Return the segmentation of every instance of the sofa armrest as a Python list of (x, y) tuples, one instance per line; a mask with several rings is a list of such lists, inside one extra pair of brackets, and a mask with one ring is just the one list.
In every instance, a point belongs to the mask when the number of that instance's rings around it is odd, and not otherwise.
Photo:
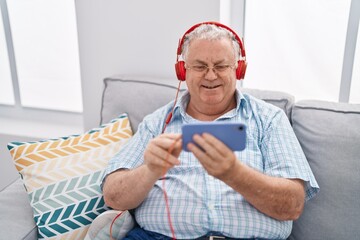
[(5, 188), (0, 192), (0, 235), (2, 239), (20, 239), (33, 240), (37, 239), (37, 228), (33, 219), (33, 213), (28, 197), (21, 179), (19, 178), (11, 184)]
[(305, 204), (304, 212), (298, 220), (294, 222), (293, 229), (290, 240), (314, 239), (360, 239), (359, 221), (360, 215), (360, 204), (359, 200), (360, 184), (360, 160), (359, 162), (360, 150), (359, 146), (360, 140), (360, 104), (351, 104), (330, 102), (315, 100), (303, 100), (295, 103), (292, 113), (292, 118), (294, 131), (297, 136), (309, 163), (320, 187), (320, 192), (311, 200)]

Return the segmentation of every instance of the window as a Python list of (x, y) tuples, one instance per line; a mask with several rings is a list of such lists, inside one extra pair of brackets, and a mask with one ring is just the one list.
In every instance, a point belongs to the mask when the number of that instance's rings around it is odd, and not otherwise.
[(0, 66), (0, 134), (14, 135), (43, 138), (63, 136), (70, 134), (83, 132), (81, 82), (75, 8), (75, 2), (70, 0), (0, 0), (1, 11), (0, 34), (0, 54)]
[[(337, 102), (339, 94), (343, 59), (350, 6), (351, 0), (336, 0), (332, 1), (322, 0), (315, 1), (309, 0), (296, 1), (278, 0), (271, 1), (246, 1), (245, 28), (245, 44), (247, 52), (248, 66), (244, 87), (276, 90), (289, 92), (295, 95), (296, 100), (305, 99), (317, 99)], [(352, 97), (359, 96), (359, 90)]]
[[(13, 55), (14, 55), (16, 66), (11, 66), (15, 71), (17, 75), (15, 78), (18, 82), (20, 99), (22, 107), (26, 107), (46, 109), (76, 112), (82, 112), (82, 105), (80, 71), (75, 9), (75, 3), (71, 0), (12, 0), (7, 2), (7, 10), (9, 18), (9, 28), (11, 31), (4, 33), (12, 36)], [(1, 81), (1, 93), (7, 92), (6, 96), (2, 94), (1, 103), (14, 104), (14, 97), (9, 93), (14, 92), (11, 88), (13, 87), (9, 78), (9, 73), (5, 77), (6, 81)], [(1, 63), (1, 69), (5, 69), (9, 68), (9, 62), (5, 59)], [(0, 42), (2, 49), (4, 43)]]

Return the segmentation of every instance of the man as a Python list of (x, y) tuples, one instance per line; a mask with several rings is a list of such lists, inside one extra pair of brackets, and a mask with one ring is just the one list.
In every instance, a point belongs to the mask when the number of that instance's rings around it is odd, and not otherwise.
[[(276, 239), (286, 239), (291, 232), (292, 222), (301, 215), (305, 201), (314, 196), (318, 190), (318, 186), (294, 133), (284, 112), (278, 108), (241, 92), (236, 89), (236, 78), (241, 79), (244, 74), (244, 57), (245, 53), (240, 39), (230, 28), (218, 23), (210, 22), (196, 25), (186, 32), (179, 44), (179, 50), (184, 61), (178, 61), (176, 66), (179, 80), (186, 80), (188, 91), (180, 97), (179, 101), (170, 103), (145, 117), (134, 136), (110, 162), (103, 184), (104, 199), (108, 206), (120, 210), (135, 209), (135, 218), (139, 226), (128, 233), (127, 239), (193, 239), (209, 239), (209, 236), (223, 236), (227, 238)], [(246, 150), (239, 152), (233, 152), (222, 143), (210, 134), (197, 135), (193, 138), (200, 148), (193, 144), (189, 144), (190, 153), (182, 151), (181, 132), (181, 124), (200, 121), (241, 122), (247, 124), (247, 137)], [(163, 189), (166, 194), (164, 198)]]

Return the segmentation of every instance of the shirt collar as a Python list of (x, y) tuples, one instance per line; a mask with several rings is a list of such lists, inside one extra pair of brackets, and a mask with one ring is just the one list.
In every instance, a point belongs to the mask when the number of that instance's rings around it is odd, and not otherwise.
[[(189, 116), (186, 112), (187, 106), (189, 102), (190, 98), (190, 94), (188, 90), (187, 90), (183, 92), (176, 104), (174, 108), (174, 117), (181, 117), (183, 118), (185, 122), (189, 122), (198, 121)], [(217, 119), (216, 120), (222, 119), (231, 118), (238, 114), (247, 102), (246, 99), (239, 89), (235, 89), (236, 104), (236, 108), (228, 112), (221, 116)]]

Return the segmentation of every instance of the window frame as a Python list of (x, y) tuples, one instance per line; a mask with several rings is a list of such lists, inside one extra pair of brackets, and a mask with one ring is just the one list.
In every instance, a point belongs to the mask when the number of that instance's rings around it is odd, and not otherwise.
[[(339, 95), (339, 102), (349, 103), (351, 90), (351, 84), (355, 58), (357, 40), (359, 27), (360, 11), (360, 1), (352, 0), (350, 5), (350, 9), (348, 21), (346, 40), (344, 54), (343, 62), (341, 79)], [(360, 46), (357, 47), (360, 48)]]
[[(360, 8), (360, 1), (356, 0), (351, 0), (347, 26), (347, 32), (345, 40), (345, 46), (343, 61), (343, 65), (341, 71), (340, 87), (338, 95), (338, 102), (350, 103), (351, 86), (352, 76), (354, 66), (357, 39), (359, 30)], [(222, 11), (220, 15), (220, 20), (226, 21), (225, 25), (226, 24), (231, 24), (234, 29), (241, 35), (245, 44), (246, 38), (245, 30), (246, 22), (246, 0), (228, 0), (224, 2), (220, 1), (220, 8)], [(243, 82), (239, 82), (239, 86), (243, 86)], [(226, 16), (226, 11), (230, 16)]]

